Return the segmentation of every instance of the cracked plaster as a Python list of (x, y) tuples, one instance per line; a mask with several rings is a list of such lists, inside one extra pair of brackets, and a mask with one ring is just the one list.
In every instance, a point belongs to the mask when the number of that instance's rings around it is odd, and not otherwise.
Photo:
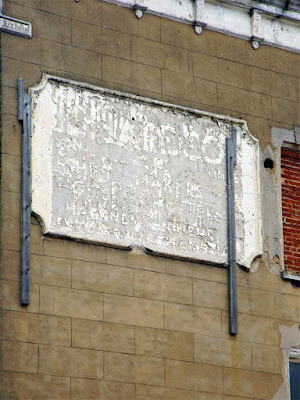
[(232, 123), (237, 127), (237, 164), (235, 175), (237, 254), (238, 263), (249, 268), (253, 259), (261, 253), (261, 231), (259, 169), (259, 148), (257, 140), (250, 135), (244, 121), (172, 106), (167, 104), (94, 87), (45, 75), (39, 85), (31, 89), (32, 103), (32, 210), (43, 222), (44, 234), (63, 236), (118, 247), (142, 246), (157, 254), (227, 265), (227, 207), (225, 138), (230, 136)]

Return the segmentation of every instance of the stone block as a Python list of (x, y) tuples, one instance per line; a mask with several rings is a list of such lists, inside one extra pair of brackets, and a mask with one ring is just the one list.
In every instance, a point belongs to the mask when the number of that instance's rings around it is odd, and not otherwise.
[(73, 288), (97, 291), (101, 292), (112, 293), (127, 295), (133, 295), (133, 269), (104, 264), (99, 264), (73, 260), (72, 263), (72, 286)]
[(21, 157), (8, 154), (2, 154), (2, 166), (1, 170), (2, 190), (13, 192), (20, 193), (21, 189)]
[(21, 126), (17, 119), (16, 115), (3, 114), (2, 117), (2, 154), (9, 154), (15, 156), (21, 156)]
[(194, 339), (193, 334), (177, 332), (167, 330), (163, 330), (146, 328), (136, 327), (135, 330), (135, 348), (137, 354), (157, 357), (190, 361), (193, 361), (194, 357), (193, 353), (194, 347)]
[(164, 386), (164, 360), (157, 358), (134, 355), (129, 355), (117, 353), (105, 353), (104, 358), (104, 378), (107, 380), (119, 381), (123, 382), (136, 383), (159, 386)]
[(39, 286), (35, 284), (30, 284), (30, 304), (26, 308), (20, 305), (20, 283), (16, 281), (12, 281), (0, 280), (0, 309), (27, 312), (32, 312), (36, 313), (39, 312)]
[(188, 100), (216, 106), (217, 104), (217, 92), (216, 83), (208, 81), (203, 80), (198, 78), (194, 78), (190, 76), (167, 71), (162, 71), (162, 93), (169, 96), (182, 98)]
[(278, 391), (282, 382), (282, 377), (278, 375), (274, 375), (270, 374), (245, 370), (228, 368), (224, 368), (224, 393), (230, 395), (245, 397), (255, 398), (260, 399), (272, 399), (273, 397)]
[(221, 84), (218, 84), (218, 106), (226, 109), (263, 118), (272, 118), (272, 108), (271, 97), (261, 94), (244, 90), (237, 88)]
[(282, 98), (293, 101), (297, 101), (297, 78), (288, 75), (276, 73), (266, 70), (260, 68), (256, 68), (248, 66), (245, 66), (245, 88), (248, 90), (272, 96)]
[[(241, 398), (239, 397), (233, 396), (229, 396), (225, 395), (222, 399), (223, 400), (241, 400)], [(252, 400), (252, 399), (244, 397), (243, 396), (243, 400)], [(253, 400), (257, 400), (259, 399), (255, 399)]]
[(223, 367), (218, 366), (171, 360), (166, 360), (165, 364), (166, 382), (166, 386), (175, 388), (199, 391), (204, 391), (212, 393), (223, 393)]
[(172, 303), (164, 303), (164, 314), (165, 328), (168, 329), (184, 332), (198, 333), (203, 335), (222, 336), (221, 327), (221, 311), (193, 306), (184, 305)]
[(299, 298), (300, 297), (286, 294), (282, 294), (274, 292), (257, 289), (251, 289), (251, 313), (255, 315), (267, 316), (268, 317), (288, 320), (298, 322), (300, 313), (300, 303)]
[(195, 32), (194, 27), (189, 25), (163, 18), (161, 20), (161, 42), (169, 45), (182, 47), (193, 51), (211, 55), (216, 55), (217, 51), (217, 44), (220, 39), (222, 35), (208, 30), (204, 30), (200, 36), (196, 35)]
[(89, 0), (88, 2), (84, 1), (85, 2), (79, 2), (73, 3), (73, 12), (72, 19), (77, 20), (91, 24), (97, 25), (101, 26), (102, 13), (102, 9), (103, 3), (96, 0)]
[[(72, 46), (78, 47), (108, 55), (130, 60), (131, 58), (131, 40), (129, 35), (109, 29), (103, 29), (97, 26), (84, 23), (77, 21), (73, 21), (72, 26)], [(84, 32), (84, 35), (81, 33)]]
[(31, 282), (36, 283), (47, 285), (59, 286), (66, 287), (71, 287), (71, 260), (53, 257), (44, 256), (32, 254), (31, 257)]
[(104, 81), (121, 84), (122, 85), (132, 86), (132, 62), (118, 58), (114, 57), (107, 56), (103, 56), (103, 77)]
[[(21, 4), (27, 7), (28, 9), (29, 7), (32, 9), (39, 9), (40, 5), (40, 0), (17, 0), (13, 2), (12, 2), (9, 0), (7, 1), (7, 5), (5, 7), (5, 12), (7, 12), (7, 8), (9, 5), (9, 3), (14, 3), (12, 4), (11, 5), (12, 10), (15, 5), (16, 4)], [(16, 16), (18, 15), (14, 16), (17, 18), (21, 18), (21, 16)], [(10, 13), (7, 15), (11, 15)], [(22, 8), (24, 8), (23, 6)]]
[(296, 102), (292, 102), (288, 100), (277, 98), (272, 98), (273, 119), (274, 121), (289, 124), (293, 124), (296, 122), (297, 116), (297, 108), (298, 104)]
[(175, 275), (187, 277), (193, 277), (193, 273), (194, 269), (198, 264), (193, 263), (174, 259), (166, 259), (166, 273), (173, 275)]
[[(106, 251), (106, 260), (107, 264), (123, 266), (128, 266), (128, 257), (129, 251), (128, 251), (121, 249), (117, 249), (107, 248)], [(132, 267), (131, 264), (130, 267)]]
[(72, 18), (72, 17), (74, 13), (74, 6), (72, 0), (66, 0), (62, 2), (59, 0), (40, 0), (40, 9), (45, 12), (48, 13), (68, 18)]
[(150, 386), (146, 385), (136, 385), (136, 400), (154, 400), (152, 399), (159, 400), (194, 400), (194, 392), (185, 390), (168, 388)]
[(104, 263), (106, 256), (105, 252), (105, 248), (100, 246), (80, 243), (74, 241), (70, 241), (62, 239), (45, 238), (44, 243), (44, 254), (50, 256), (65, 258), (93, 262)]
[(253, 136), (254, 135), (260, 142), (262, 148), (262, 142), (267, 143), (267, 144), (271, 143), (271, 128), (268, 120), (267, 119), (250, 116), (247, 115), (245, 118), (246, 119), (249, 130)]
[(6, 311), (2, 316), (2, 331), (1, 335), (3, 340), (7, 340), (28, 342), (49, 344), (65, 346), (71, 346), (71, 321), (69, 318), (57, 317), (27, 313)]
[[(64, 60), (65, 70), (77, 74), (94, 78), (100, 80), (102, 77), (102, 58), (101, 54), (86, 50), (77, 48), (73, 46), (67, 46), (63, 45), (62, 48), (62, 53)], [(79, 4), (87, 4), (85, 1)], [(102, 3), (96, 2), (100, 5)]]
[(44, 251), (43, 244), (43, 239), (42, 230), (40, 225), (31, 225), (30, 230), (30, 248), (31, 254), (33, 254), (42, 255)]
[(160, 30), (161, 20), (157, 17), (147, 13), (145, 13), (141, 19), (137, 19), (132, 9), (125, 8), (110, 4), (106, 3), (102, 3), (102, 20), (103, 28), (111, 29), (131, 35), (148, 39), (159, 42), (160, 40)]
[(132, 66), (133, 69), (132, 74), (132, 85), (138, 89), (148, 90), (152, 92), (161, 93), (161, 72), (159, 68), (154, 67), (146, 65), (134, 63)]
[(48, 13), (53, 14), (67, 18), (73, 19), (96, 25), (101, 25), (101, 15), (102, 3), (95, 0), (91, 0), (88, 2), (81, 2), (75, 3), (71, 0), (69, 0), (62, 2), (59, 0), (54, 0), (50, 1), (46, 0), (41, 0), (41, 10), (42, 10)]
[(50, 344), (64, 346), (69, 346), (71, 343), (71, 320), (68, 318), (48, 316), (46, 315), (39, 315), (39, 343)]
[(219, 282), (227, 283), (228, 279), (228, 272), (227, 268), (216, 267), (212, 266), (197, 264), (196, 263), (193, 272), (193, 276), (194, 278), (208, 281)]
[(71, 383), (71, 400), (97, 400), (101, 399), (110, 400), (127, 400), (135, 398), (135, 384), (111, 382), (99, 380), (72, 378)]
[(191, 58), (193, 75), (200, 78), (211, 81), (218, 82), (232, 86), (244, 88), (244, 64), (234, 62), (203, 54), (197, 53), (191, 53)]
[(226, 310), (228, 307), (228, 285), (221, 283), (209, 281), (194, 279), (193, 282), (193, 303), (199, 306), (220, 309)]
[(2, 60), (2, 81), (4, 86), (12, 87), (17, 89), (17, 81), (21, 76), (24, 80), (24, 89), (27, 90), (27, 88), (39, 81), (41, 77), (41, 73), (40, 66), (32, 63), (26, 62), (11, 58), (3, 57)]
[(165, 272), (165, 268), (166, 258), (154, 256), (147, 254), (131, 251), (127, 253), (127, 264), (129, 267), (144, 270), (148, 270), (156, 272)]
[(72, 23), (70, 19), (66, 18), (46, 12), (40, 11), (34, 20), (33, 25), (33, 31), (35, 36), (52, 41), (59, 43), (71, 44)]
[(256, 92), (272, 96), (272, 90), (274, 74), (268, 70), (245, 65), (245, 89)]
[(282, 356), (282, 349), (278, 347), (260, 345), (256, 344), (252, 344), (252, 369), (257, 371), (266, 372), (282, 375), (281, 374), (284, 366)]
[(271, 70), (282, 73), (288, 75), (293, 76), (300, 77), (300, 62), (298, 54), (294, 53), (290, 51), (286, 51), (278, 48), (270, 48), (271, 54)]
[(19, 221), (21, 217), (21, 194), (14, 192), (2, 191), (2, 197), (1, 201), (2, 209), (2, 213), (3, 219), (8, 220)]
[(191, 107), (191, 101), (189, 101), (181, 97), (172, 97), (167, 95), (154, 93), (155, 92), (151, 92), (144, 90), (140, 89), (138, 93), (139, 95), (143, 95), (143, 96), (152, 98), (152, 99), (165, 102), (170, 104), (174, 104), (175, 106), (179, 105), (180, 106), (187, 107)]
[(32, 225), (41, 225), (39, 221), (35, 216), (31, 215), (30, 222)]
[(189, 72), (188, 50), (173, 46), (169, 46), (164, 44), (141, 38), (135, 37), (134, 36), (132, 44), (132, 60), (136, 62), (175, 72), (186, 74)]
[(49, 376), (38, 374), (10, 373), (3, 373), (2, 378), (2, 393), (3, 399), (10, 399), (8, 400), (16, 399), (45, 400), (49, 399), (49, 393), (53, 399), (68, 400), (70, 399), (70, 378), (66, 377)]
[[(228, 310), (228, 284), (223, 284), (223, 283), (194, 279), (193, 282), (193, 303), (198, 306), (211, 308), (224, 310)], [(249, 289), (242, 287), (238, 287), (237, 290), (238, 303), (239, 307), (239, 312), (248, 313), (250, 314), (250, 306)]]
[(241, 63), (258, 67), (265, 69), (270, 69), (270, 52), (271, 48), (268, 46), (261, 46), (258, 51), (254, 51), (250, 43), (242, 39), (235, 38), (231, 36), (223, 34), (219, 36), (219, 39), (217, 45), (217, 56), (221, 58)]
[(202, 363), (227, 366), (229, 367), (247, 369), (251, 369), (251, 345), (250, 343), (227, 339), (200, 335), (195, 335), (195, 361)]
[(95, 349), (98, 350), (104, 350), (125, 353), (134, 353), (134, 328), (126, 325), (115, 324), (84, 320), (74, 319), (72, 321), (72, 344), (74, 347)]
[(19, 281), (20, 279), (20, 252), (8, 250), (2, 250), (0, 257), (1, 257), (0, 266), (0, 275), (1, 279), (8, 280), (12, 280)]
[(99, 293), (80, 290), (70, 289), (40, 285), (40, 312), (44, 314), (49, 314), (68, 317), (81, 318), (95, 320), (103, 320), (103, 295)]
[(130, 251), (113, 249), (106, 249), (106, 262), (109, 264), (124, 266), (128, 266), (129, 267), (138, 269), (154, 271), (159, 272), (165, 272), (165, 265), (166, 259), (164, 258), (153, 256), (139, 252)]
[(9, 87), (5, 87), (5, 90), (2, 90), (2, 113), (5, 114), (9, 114), (13, 116), (17, 116), (17, 90), (14, 88)]
[[(34, 64), (41, 64), (41, 38), (34, 36), (29, 40), (24, 40), (24, 38), (14, 35), (4, 34), (2, 40), (2, 56), (4, 56), (26, 62)], [(33, 25), (33, 31), (35, 28)]]
[(136, 296), (158, 300), (162, 300), (186, 304), (192, 304), (192, 292), (193, 290), (191, 278), (179, 277), (172, 275), (158, 273), (145, 271), (135, 271), (134, 276), (134, 292)]
[(139, 326), (146, 326), (156, 328), (163, 328), (163, 303), (158, 301), (138, 298), (114, 295), (104, 294), (104, 320), (107, 322), (120, 323)]
[(240, 268), (238, 268), (236, 269), (237, 275), (237, 282), (238, 286), (250, 287), (249, 279), (250, 281), (250, 271), (246, 271)]
[(4, 249), (11, 250), (20, 251), (20, 221), (16, 220), (8, 219), (9, 220), (3, 219), (1, 223), (2, 243), (2, 248)]
[(2, 342), (2, 367), (4, 371), (6, 371), (36, 373), (38, 372), (38, 345), (34, 344), (15, 342)]
[[(101, 80), (87, 76), (88, 75), (80, 75), (73, 72), (66, 70), (68, 69), (62, 70), (58, 70), (57, 68), (51, 67), (42, 66), (41, 68), (43, 73), (54, 75), (58, 75), (59, 73), (59, 77), (66, 79), (73, 80), (79, 82), (84, 82), (96, 86), (102, 86), (107, 87), (107, 85)], [(99, 53), (100, 57), (102, 56)]]
[[(223, 396), (221, 395), (214, 394), (210, 393), (205, 393), (195, 392), (195, 396), (194, 400), (225, 400)], [(234, 399), (237, 400), (242, 400), (240, 399)], [(233, 398), (232, 400), (234, 400)]]
[(300, 292), (298, 287), (294, 285), (293, 285), (291, 281), (282, 279), (278, 279), (278, 288), (279, 292), (293, 295), (300, 296)]
[[(274, 319), (251, 315), (238, 313), (238, 340), (261, 344), (277, 346), (279, 342), (278, 322)], [(223, 337), (232, 338), (228, 331), (228, 313), (222, 310), (222, 321)]]
[(50, 67), (55, 69), (56, 70), (64, 70), (65, 68), (65, 61), (64, 56), (62, 50), (62, 44), (58, 42), (50, 41), (51, 40), (42, 39), (42, 66), (47, 68)]
[(41, 345), (39, 347), (39, 372), (44, 374), (53, 375), (78, 377), (95, 379), (99, 379), (103, 378), (103, 352), (92, 350), (80, 349), (65, 347)]

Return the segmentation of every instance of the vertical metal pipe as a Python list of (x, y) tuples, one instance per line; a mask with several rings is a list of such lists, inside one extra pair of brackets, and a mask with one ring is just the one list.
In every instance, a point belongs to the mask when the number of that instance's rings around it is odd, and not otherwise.
[(235, 220), (235, 209), (234, 186), (234, 168), (236, 164), (236, 131), (235, 127), (232, 127), (231, 132), (231, 138), (226, 138), (227, 166), (227, 187), (228, 209), (228, 266), (229, 264), (228, 273), (229, 297), (229, 332), (232, 336), (237, 334), (237, 289), (236, 266), (236, 243)]
[(21, 305), (28, 305), (30, 302), (30, 218), (31, 214), (30, 203), (30, 138), (30, 120), (31, 122), (30, 113), (30, 95), (24, 93), (24, 83), (22, 78), (18, 78), (18, 119), (22, 125), (22, 159), (21, 163), (22, 169), (21, 176), (22, 174), (21, 185), (22, 185), (21, 192), (21, 249), (20, 294), (20, 301)]

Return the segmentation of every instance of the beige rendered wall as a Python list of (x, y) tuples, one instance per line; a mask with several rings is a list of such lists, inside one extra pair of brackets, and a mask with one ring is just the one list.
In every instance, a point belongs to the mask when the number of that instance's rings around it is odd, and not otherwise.
[[(289, 129), (300, 124), (300, 55), (262, 45), (256, 52), (247, 41), (207, 31), (198, 36), (190, 26), (145, 14), (139, 21), (132, 11), (96, 0), (17, 0), (4, 2), (5, 15), (32, 22), (33, 38), (29, 40), (4, 33), (2, 37), (2, 115), (1, 251), (1, 304), (2, 372), (0, 398), (5, 400), (64, 399), (208, 400), (273, 399), (283, 382), (284, 365), (282, 353), (283, 333), (295, 328), (299, 320), (299, 290), (270, 271), (262, 261), (249, 273), (238, 269), (239, 334), (232, 338), (228, 333), (227, 288), (227, 273), (224, 269), (45, 237), (37, 220), (31, 219), (31, 304), (27, 307), (19, 306), (20, 232), (20, 126), (17, 120), (17, 78), (24, 77), (26, 87), (39, 82), (43, 72), (182, 105), (245, 119), (264, 149), (271, 140), (271, 127), (275, 126)], [(276, 398), (286, 400), (280, 392)]]

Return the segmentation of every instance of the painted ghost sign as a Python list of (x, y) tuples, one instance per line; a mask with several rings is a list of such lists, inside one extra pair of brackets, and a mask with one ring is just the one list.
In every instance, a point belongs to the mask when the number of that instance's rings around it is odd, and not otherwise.
[(46, 75), (38, 86), (31, 89), (33, 110), (32, 119), (32, 209), (43, 222), (44, 233), (70, 237), (117, 247), (143, 246), (156, 253), (223, 264), (227, 263), (227, 212), (225, 138), (230, 136), (231, 125), (236, 124), (238, 150), (235, 177), (236, 205), (237, 253), (239, 263), (248, 266), (254, 257), (261, 252), (260, 201), (258, 171), (258, 143), (249, 133), (244, 121), (215, 116), (170, 105), (52, 77)]

